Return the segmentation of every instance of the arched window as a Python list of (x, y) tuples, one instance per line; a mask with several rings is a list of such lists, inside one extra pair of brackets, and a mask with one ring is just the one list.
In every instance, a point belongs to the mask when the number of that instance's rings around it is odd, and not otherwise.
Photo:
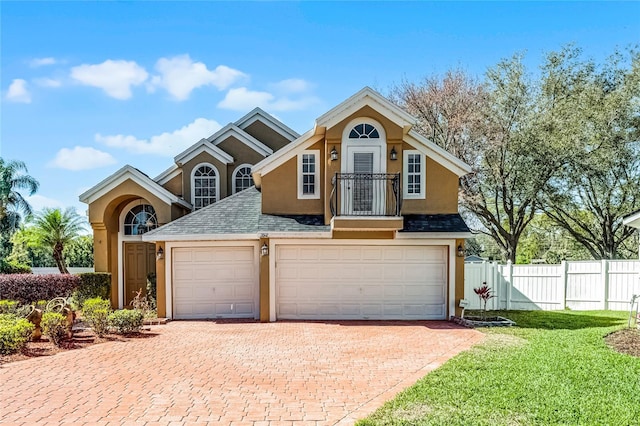
[(193, 205), (195, 210), (205, 207), (217, 201), (218, 193), (218, 174), (216, 168), (209, 164), (203, 164), (194, 169), (192, 182), (193, 184)]
[(352, 128), (349, 134), (349, 139), (376, 139), (380, 138), (378, 130), (372, 125), (367, 123), (358, 124)]
[(239, 166), (235, 171), (233, 177), (233, 194), (242, 191), (254, 185), (254, 183), (251, 174), (251, 166), (247, 164)]
[(153, 207), (148, 204), (142, 204), (134, 207), (126, 214), (124, 221), (124, 235), (141, 235), (149, 231), (158, 227), (156, 213)]

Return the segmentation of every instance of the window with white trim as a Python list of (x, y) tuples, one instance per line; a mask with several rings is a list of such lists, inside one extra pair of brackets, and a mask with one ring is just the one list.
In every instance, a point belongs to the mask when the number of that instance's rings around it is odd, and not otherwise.
[(125, 217), (124, 222), (124, 235), (130, 236), (131, 235), (141, 235), (149, 231), (158, 227), (156, 212), (152, 206), (148, 204), (141, 204), (132, 208)]
[(216, 202), (218, 195), (218, 174), (216, 168), (208, 164), (204, 164), (194, 169), (192, 182), (193, 186), (192, 190), (193, 194), (193, 202), (194, 210), (198, 210)]
[(249, 188), (254, 185), (254, 183), (251, 174), (251, 165), (246, 165), (244, 166), (240, 166), (235, 172), (233, 178), (233, 192), (234, 194)]
[(298, 199), (319, 199), (319, 150), (307, 150), (298, 155)]
[(403, 152), (404, 162), (403, 180), (404, 192), (404, 198), (411, 199), (421, 198), (422, 200), (425, 196), (425, 158), (423, 154), (416, 150), (406, 150)]

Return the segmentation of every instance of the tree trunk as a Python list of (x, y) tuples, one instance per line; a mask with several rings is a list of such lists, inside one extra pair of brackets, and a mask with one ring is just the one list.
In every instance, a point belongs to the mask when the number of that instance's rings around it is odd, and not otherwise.
[(63, 244), (58, 242), (54, 247), (53, 252), (53, 257), (56, 264), (61, 274), (69, 274), (64, 258), (63, 253), (64, 248)]

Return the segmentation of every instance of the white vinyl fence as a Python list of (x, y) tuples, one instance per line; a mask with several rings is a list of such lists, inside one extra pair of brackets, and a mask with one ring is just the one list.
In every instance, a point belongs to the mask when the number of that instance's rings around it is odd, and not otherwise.
[(465, 299), (469, 301), (469, 309), (478, 309), (480, 305), (479, 298), (474, 292), (474, 288), (481, 286), (484, 281), (492, 288), (496, 296), (487, 303), (487, 309), (540, 310), (559, 310), (567, 308), (574, 310), (628, 310), (632, 296), (640, 293), (640, 260), (603, 260), (601, 261), (571, 261), (563, 262), (559, 265), (520, 265), (489, 263), (465, 263)]

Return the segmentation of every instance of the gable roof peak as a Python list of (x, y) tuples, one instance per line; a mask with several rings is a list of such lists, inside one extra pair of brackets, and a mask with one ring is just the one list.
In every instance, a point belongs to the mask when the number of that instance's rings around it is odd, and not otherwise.
[(278, 119), (258, 106), (232, 124), (243, 130), (255, 122), (260, 121), (269, 127), (273, 130), (291, 141), (297, 139), (300, 135), (295, 131), (283, 123)]

